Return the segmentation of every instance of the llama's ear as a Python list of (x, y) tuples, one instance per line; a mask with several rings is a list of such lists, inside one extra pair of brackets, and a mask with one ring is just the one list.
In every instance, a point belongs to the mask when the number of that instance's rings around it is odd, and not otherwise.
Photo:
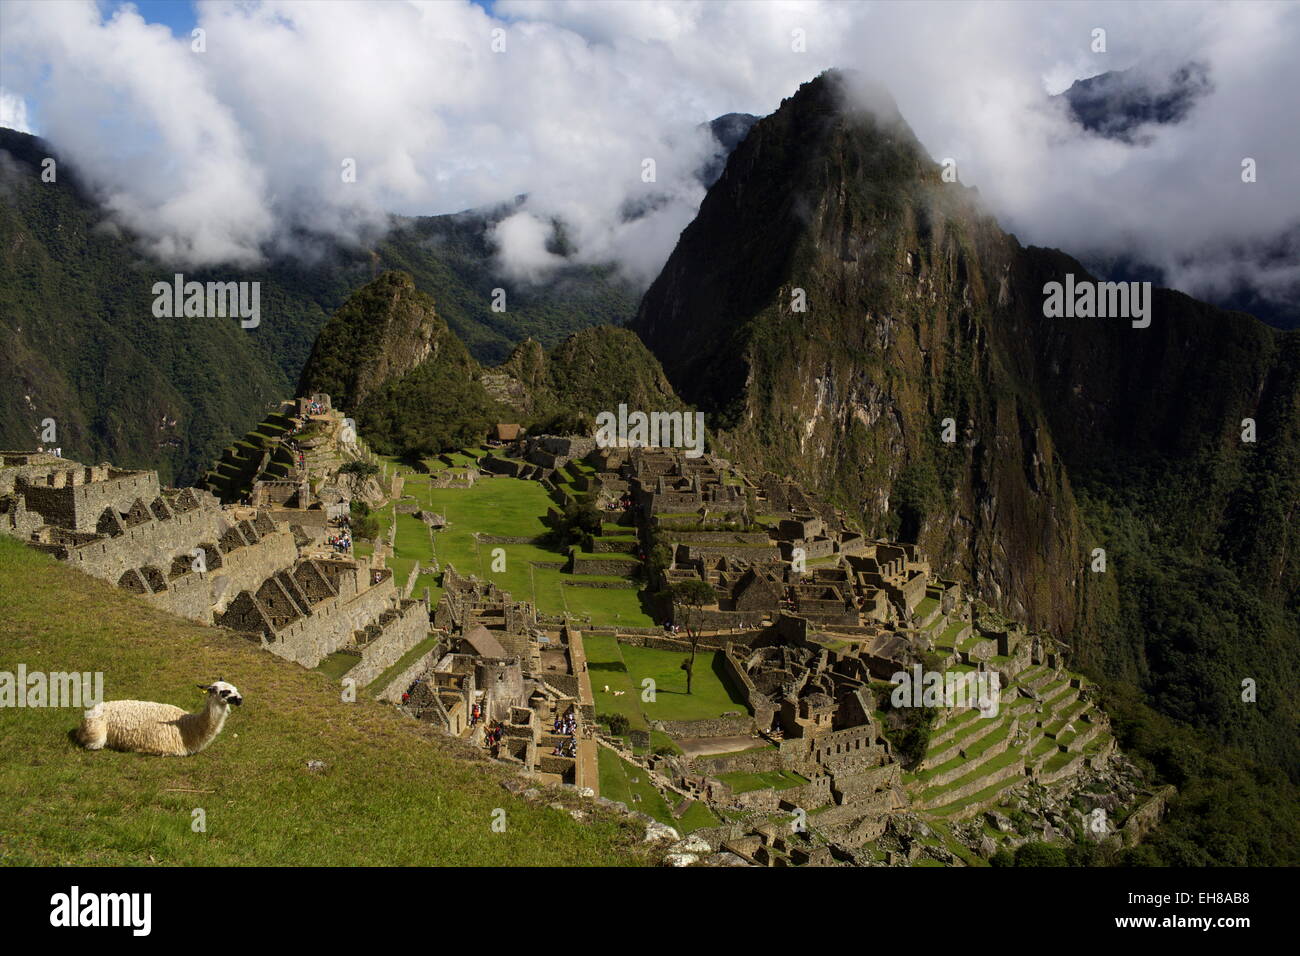
[(211, 687), (209, 685), (197, 684), (196, 686), (201, 690), (206, 692), (211, 690)]

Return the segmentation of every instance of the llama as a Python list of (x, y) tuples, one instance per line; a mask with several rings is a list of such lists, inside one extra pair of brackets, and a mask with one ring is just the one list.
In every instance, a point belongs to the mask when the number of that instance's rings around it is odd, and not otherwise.
[(208, 694), (205, 706), (192, 714), (174, 705), (135, 700), (102, 702), (89, 711), (76, 733), (76, 740), (88, 750), (97, 750), (105, 748), (163, 756), (187, 756), (201, 751), (215, 739), (222, 729), (231, 705), (242, 706), (242, 696), (232, 684), (220, 680), (210, 685), (196, 685)]

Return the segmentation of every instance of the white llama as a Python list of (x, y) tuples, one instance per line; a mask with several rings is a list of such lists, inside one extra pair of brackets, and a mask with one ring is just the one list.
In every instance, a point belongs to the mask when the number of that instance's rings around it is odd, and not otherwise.
[(210, 685), (197, 685), (208, 694), (204, 707), (191, 714), (174, 705), (138, 700), (123, 700), (99, 703), (89, 712), (76, 733), (77, 741), (89, 750), (111, 749), (165, 756), (183, 756), (195, 754), (210, 744), (221, 731), (232, 704), (238, 706), (242, 704), (242, 696), (232, 684), (220, 680)]

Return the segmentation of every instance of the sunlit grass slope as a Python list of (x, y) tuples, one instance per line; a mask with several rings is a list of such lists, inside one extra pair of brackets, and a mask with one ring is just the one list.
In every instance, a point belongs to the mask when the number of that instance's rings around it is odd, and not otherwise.
[[(66, 567), (10, 539), (0, 537), (0, 671), (102, 671), (106, 699), (139, 698), (197, 708), (203, 698), (195, 683), (223, 678), (237, 685), (246, 699), (208, 750), (184, 759), (78, 749), (67, 736), (82, 716), (76, 708), (0, 708), (0, 865), (40, 864), (127, 865), (601, 865), (642, 863), (637, 830), (611, 822), (576, 823), (564, 812), (530, 805), (499, 787), (505, 770), (378, 702), (341, 703), (337, 683), (274, 656), (229, 631), (203, 627), (154, 610), (139, 599)], [(495, 809), (505, 809), (505, 832), (493, 832)], [(206, 832), (196, 832), (196, 809), (202, 809)], [(309, 770), (308, 761), (323, 761), (324, 770)]]

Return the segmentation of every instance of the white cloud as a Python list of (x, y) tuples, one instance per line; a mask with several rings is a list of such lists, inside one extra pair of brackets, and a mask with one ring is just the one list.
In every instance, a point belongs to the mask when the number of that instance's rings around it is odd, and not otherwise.
[(495, 225), (491, 236), (497, 246), (508, 277), (534, 281), (564, 262), (563, 257), (545, 248), (552, 231), (551, 226), (525, 211), (508, 217)]
[(0, 88), (0, 126), (31, 134), (33, 131), (28, 124), (27, 106), (23, 98)]
[[(265, 251), (292, 247), (304, 231), (361, 241), (385, 227), (385, 213), (434, 214), (528, 196), (518, 218), (497, 234), (506, 270), (535, 276), (553, 261), (537, 241), (537, 225), (561, 217), (583, 261), (615, 258), (643, 282), (656, 272), (703, 196), (692, 175), (708, 148), (696, 125), (728, 111), (769, 113), (800, 84), (831, 65), (859, 69), (883, 81), (933, 157), (954, 156), (964, 183), (978, 185), (989, 207), (1021, 240), (1079, 253), (1132, 251), (1168, 269), (1190, 292), (1256, 260), (1227, 252), (1277, 234), (1300, 220), (1295, 178), (1300, 130), (1295, 122), (1300, 4), (1045, 3), (601, 2), (497, 0), (494, 15), (464, 0), (424, 3), (200, 3), (199, 18), (208, 35), (205, 54), (126, 8), (105, 22), (93, 3), (28, 3), (4, 2), (0, 43), (5, 89), (40, 111), (42, 131), (108, 197), (122, 224), (142, 234), (154, 254), (196, 262), (249, 262)], [(1214, 88), (1184, 122), (1135, 147), (1084, 135), (1046, 95), (1094, 73), (1141, 64), (1157, 74), (1192, 59), (1206, 63)], [(626, 204), (659, 197), (651, 216), (625, 222)], [(1259, 160), (1259, 183), (1240, 183), (1239, 160), (1247, 154)], [(1094, 27), (1107, 29), (1108, 54), (1095, 54), (1088, 46)], [(641, 182), (641, 162), (649, 156), (657, 162), (657, 183)], [(357, 182), (342, 182), (343, 160), (356, 160)], [(493, 29), (505, 29), (506, 52), (492, 52)], [(1275, 267), (1260, 286), (1286, 289)], [(806, 35), (806, 53), (791, 49), (795, 29)]]

